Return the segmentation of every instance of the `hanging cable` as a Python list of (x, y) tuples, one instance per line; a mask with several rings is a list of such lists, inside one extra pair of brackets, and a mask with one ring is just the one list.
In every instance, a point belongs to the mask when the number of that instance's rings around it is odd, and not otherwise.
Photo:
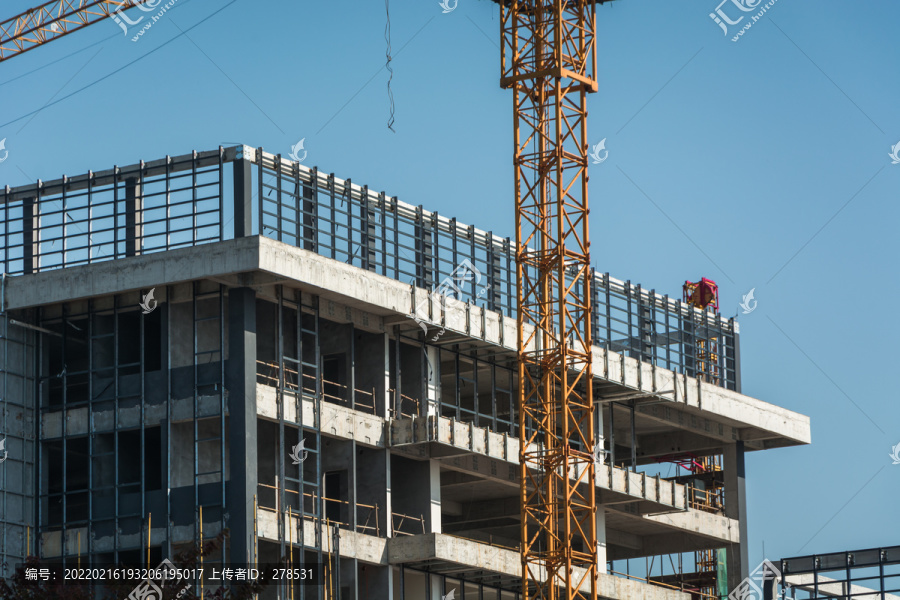
[(385, 38), (386, 44), (386, 68), (389, 73), (389, 78), (387, 84), (387, 89), (389, 101), (389, 117), (387, 125), (392, 132), (396, 133), (393, 128), (395, 111), (394, 102), (391, 86), (393, 75), (393, 70), (391, 66), (392, 57), (391, 54), (391, 28), (390, 15), (389, 0), (385, 0), (386, 16)]

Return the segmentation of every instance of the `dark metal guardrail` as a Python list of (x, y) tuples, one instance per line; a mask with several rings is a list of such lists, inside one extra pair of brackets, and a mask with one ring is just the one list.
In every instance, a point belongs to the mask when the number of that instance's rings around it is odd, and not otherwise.
[[(0, 264), (7, 275), (23, 275), (255, 235), (268, 237), (425, 289), (437, 288), (466, 259), (478, 273), (454, 288), (461, 301), (473, 302), (511, 317), (515, 314), (516, 299), (514, 242), (368, 188), (266, 152), (245, 146), (235, 146), (146, 162), (0, 190)], [(681, 373), (702, 378), (730, 389), (740, 390), (738, 323), (600, 272), (593, 275), (593, 336), (596, 345)]]
[[(785, 558), (773, 564), (768, 562), (768, 578), (760, 577), (761, 565), (744, 581), (751, 595), (756, 589), (762, 589), (761, 600), (818, 600), (822, 599), (859, 600), (873, 600), (896, 599), (900, 593), (900, 546), (885, 547)], [(770, 578), (775, 585), (767, 585)]]

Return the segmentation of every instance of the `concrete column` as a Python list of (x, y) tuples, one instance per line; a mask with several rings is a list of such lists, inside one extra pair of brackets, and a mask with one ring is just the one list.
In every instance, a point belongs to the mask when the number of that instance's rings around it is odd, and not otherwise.
[(392, 495), (392, 468), (391, 453), (389, 449), (384, 449), (385, 471), (385, 516), (386, 520), (385, 537), (389, 538), (393, 536), (392, 512), (393, 508)]
[[(391, 387), (390, 378), (391, 378), (390, 367), (390, 335), (386, 332), (383, 336), (383, 388), (385, 391), (383, 398), (383, 410), (382, 415), (387, 418), (393, 413), (395, 399), (390, 391)], [(398, 392), (394, 392), (396, 395)]]
[(600, 449), (604, 448), (605, 440), (604, 403), (595, 403), (594, 414), (594, 433), (595, 443), (599, 445)]
[(739, 521), (740, 544), (730, 544), (726, 549), (727, 553), (726, 563), (728, 578), (728, 590), (735, 590), (743, 579), (749, 576), (748, 542), (746, 500), (744, 445), (742, 441), (738, 441), (733, 444), (727, 444), (724, 448), (724, 460), (725, 516)]
[(430, 503), (430, 517), (428, 520), (428, 531), (432, 533), (441, 533), (442, 529), (441, 516), (440, 463), (435, 460), (429, 460), (429, 481)]
[[(607, 573), (607, 554), (606, 531), (606, 520), (605, 509), (598, 504), (596, 518), (597, 552), (597, 567), (598, 573)], [(605, 440), (603, 410), (603, 404), (596, 404), (594, 412), (595, 414), (595, 440), (601, 450), (603, 449)], [(600, 475), (595, 474), (595, 478)], [(603, 455), (605, 463), (605, 455)]]
[(433, 574), (429, 573), (430, 597), (431, 600), (441, 600), (443, 596), (442, 590), (441, 579), (440, 574)]
[(597, 547), (597, 569), (598, 573), (607, 573), (607, 554), (606, 531), (606, 520), (605, 509), (601, 506), (597, 506), (596, 523)]
[(425, 377), (426, 387), (425, 392), (427, 404), (427, 415), (431, 416), (439, 414), (438, 406), (440, 386), (440, 354), (439, 349), (431, 346), (425, 346), (425, 356), (426, 360), (425, 369)]
[(228, 524), (230, 531), (230, 561), (235, 564), (245, 563), (248, 556), (253, 556), (253, 497), (257, 490), (257, 441), (256, 368), (256, 300), (254, 290), (247, 288), (238, 288), (229, 290), (228, 305), (228, 320), (229, 354), (226, 373), (226, 388), (228, 392), (230, 446), (230, 480), (228, 488), (226, 509), (230, 516)]

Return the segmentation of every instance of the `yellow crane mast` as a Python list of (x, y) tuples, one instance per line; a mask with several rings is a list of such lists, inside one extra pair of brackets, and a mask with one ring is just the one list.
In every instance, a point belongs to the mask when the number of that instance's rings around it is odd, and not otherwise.
[(597, 554), (592, 373), (591, 295), (588, 191), (587, 94), (596, 90), (595, 0), (497, 0), (501, 13), (501, 87), (513, 89), (518, 337), (518, 391), (521, 480), (521, 551), (523, 600), (595, 600), (597, 592)]

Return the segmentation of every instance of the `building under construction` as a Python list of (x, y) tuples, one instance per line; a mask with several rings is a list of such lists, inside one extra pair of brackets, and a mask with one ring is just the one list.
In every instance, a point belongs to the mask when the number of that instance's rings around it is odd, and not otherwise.
[[(154, 564), (197, 541), (229, 532), (224, 545), (208, 564), (274, 563), (281, 559), (326, 565), (330, 583), (301, 592), (318, 598), (436, 600), (452, 591), (459, 600), (515, 600), (521, 594), (520, 422), (517, 413), (515, 242), (352, 182), (250, 147), (237, 145), (47, 181), (0, 191), (2, 281), (0, 439), (5, 439), (6, 458), (0, 465), (0, 560), (7, 574), (28, 555), (73, 565)], [(738, 324), (717, 314), (712, 282), (687, 285), (685, 298), (676, 298), (600, 273), (592, 273), (593, 393), (595, 473), (598, 597), (613, 599), (677, 600), (727, 595), (748, 573), (744, 453), (810, 443), (809, 418), (742, 394)]]
[(745, 597), (759, 596), (756, 591), (761, 589), (764, 600), (779, 598), (786, 600), (900, 600), (900, 546), (886, 547), (784, 558), (770, 568), (772, 577), (760, 581), (751, 577), (745, 584), (749, 593)]

